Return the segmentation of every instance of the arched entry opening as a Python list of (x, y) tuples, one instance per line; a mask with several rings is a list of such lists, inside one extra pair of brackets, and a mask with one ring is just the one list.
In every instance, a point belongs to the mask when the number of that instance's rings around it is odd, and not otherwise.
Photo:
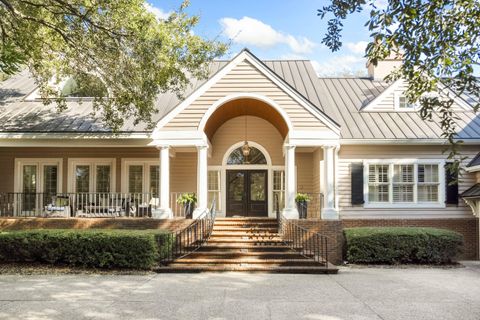
[(269, 173), (271, 166), (271, 161), (269, 156), (265, 149), (254, 142), (250, 142), (251, 145), (249, 154), (246, 157), (242, 149), (243, 141), (235, 144), (229, 149), (225, 155), (224, 165), (225, 169), (225, 192), (226, 194), (225, 209), (226, 216), (234, 217), (233, 216), (264, 217), (268, 216), (269, 208)]
[[(284, 170), (285, 162), (283, 155), (283, 145), (290, 126), (288, 118), (274, 107), (262, 100), (241, 97), (224, 103), (211, 112), (204, 123), (203, 129), (211, 143), (211, 158), (209, 158), (209, 176), (210, 186), (219, 186), (219, 190), (216, 194), (220, 200), (221, 206), (220, 210), (224, 216), (241, 216), (274, 217), (274, 193), (279, 194), (282, 208), (285, 188)], [(246, 157), (242, 148), (246, 140), (250, 148), (249, 153)], [(213, 189), (208, 193), (212, 197)], [(274, 189), (274, 180), (277, 182)]]

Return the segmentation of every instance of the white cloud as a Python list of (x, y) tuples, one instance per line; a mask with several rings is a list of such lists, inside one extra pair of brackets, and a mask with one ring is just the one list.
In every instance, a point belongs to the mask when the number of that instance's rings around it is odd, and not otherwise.
[(388, 0), (375, 0), (374, 3), (375, 6), (379, 9), (386, 9), (388, 5)]
[(287, 53), (289, 54), (284, 54), (280, 56), (280, 59), (283, 60), (309, 60), (304, 55), (292, 53)]
[(221, 19), (220, 22), (223, 28), (223, 33), (234, 42), (239, 44), (256, 46), (262, 48), (269, 48), (281, 44), (287, 44), (293, 52), (299, 54), (310, 53), (316, 45), (314, 42), (305, 37), (298, 37), (278, 31), (261, 21), (250, 17), (245, 17), (238, 19), (226, 17)]
[(144, 7), (145, 5), (146, 10), (152, 13), (159, 19), (165, 20), (169, 17), (172, 12), (171, 11), (167, 12), (163, 11), (162, 9), (155, 6), (147, 2), (144, 2)]
[(365, 50), (368, 44), (368, 42), (366, 41), (359, 41), (357, 42), (349, 42), (345, 43), (345, 47), (350, 51), (355, 54), (360, 54), (364, 55), (365, 54)]
[(324, 76), (345, 75), (356, 75), (365, 73), (365, 60), (364, 58), (352, 55), (340, 55), (332, 58), (321, 62), (314, 60), (310, 61), (318, 75)]

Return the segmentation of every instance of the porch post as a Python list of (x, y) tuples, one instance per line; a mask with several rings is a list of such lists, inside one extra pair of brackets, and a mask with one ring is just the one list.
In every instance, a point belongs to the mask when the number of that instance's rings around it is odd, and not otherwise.
[(339, 219), (338, 211), (335, 205), (336, 198), (335, 191), (335, 184), (336, 160), (335, 151), (337, 147), (336, 145), (325, 145), (322, 146), (324, 153), (324, 164), (323, 168), (324, 182), (323, 190), (324, 194), (324, 205), (322, 209), (321, 215), (322, 219)]
[(193, 217), (194, 219), (200, 216), (204, 211), (208, 209), (208, 155), (208, 146), (197, 146), (197, 207), (193, 213)]
[(285, 152), (284, 150), (285, 158), (285, 207), (283, 211), (284, 216), (289, 219), (299, 219), (299, 214), (295, 204), (296, 188), (296, 183), (295, 174), (296, 170), (295, 165), (295, 145), (285, 145)]
[(170, 207), (170, 159), (169, 148), (168, 144), (163, 146), (159, 146), (158, 148), (160, 151), (160, 193), (160, 208), (158, 212), (153, 215), (157, 218), (173, 218), (173, 213)]

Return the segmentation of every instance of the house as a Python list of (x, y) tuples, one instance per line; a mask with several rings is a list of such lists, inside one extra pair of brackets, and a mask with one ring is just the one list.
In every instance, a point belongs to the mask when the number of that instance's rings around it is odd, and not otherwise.
[[(466, 95), (456, 98), (454, 108), (458, 121), (458, 138), (464, 141), (462, 149), (467, 169), (458, 185), (448, 184), (453, 178), (446, 171), (447, 156), (442, 152), (447, 146), (437, 119), (431, 122), (422, 120), (414, 105), (408, 104), (403, 94), (405, 83), (400, 80), (391, 84), (385, 83), (382, 78), (402, 61), (391, 59), (368, 67), (369, 78), (318, 78), (309, 61), (297, 60), (261, 61), (246, 49), (229, 61), (212, 62), (209, 79), (202, 81), (194, 79), (181, 102), (175, 95), (161, 94), (156, 101), (159, 111), (154, 117), (157, 124), (153, 131), (128, 119), (116, 136), (91, 114), (92, 102), (87, 98), (67, 98), (68, 111), (57, 115), (54, 106), (45, 106), (39, 99), (33, 81), (25, 71), (1, 83), (0, 93), (0, 215), (9, 216), (65, 215), (70, 216), (150, 216), (158, 218), (174, 218), (183, 214), (175, 200), (181, 192), (195, 192), (198, 198), (194, 218), (208, 209), (214, 198), (218, 216), (254, 216), (275, 217), (278, 207), (288, 219), (299, 218), (294, 198), (298, 192), (310, 194), (308, 221), (312, 224), (335, 220), (343, 226), (431, 226), (452, 229), (463, 233), (467, 242), (467, 257), (476, 258), (478, 249), (478, 220), (471, 212), (478, 214), (479, 185), (480, 115), (473, 112), (471, 98)], [(466, 203), (458, 194), (464, 194)]]

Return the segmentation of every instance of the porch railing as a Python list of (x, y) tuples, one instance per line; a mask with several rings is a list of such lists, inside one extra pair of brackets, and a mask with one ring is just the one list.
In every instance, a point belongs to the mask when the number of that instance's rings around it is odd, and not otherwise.
[(329, 267), (329, 247), (330, 243), (333, 243), (329, 237), (316, 232), (311, 231), (304, 227), (300, 226), (298, 220), (286, 219), (280, 211), (280, 206), (278, 203), (278, 197), (275, 197), (277, 219), (279, 223), (279, 232), (284, 242), (292, 249), (298, 252), (304, 256), (313, 259), (322, 264), (327, 268)]
[(173, 261), (178, 258), (185, 256), (199, 249), (209, 238), (212, 232), (216, 215), (215, 206), (216, 199), (213, 199), (210, 209), (207, 209), (191, 224), (186, 228), (175, 233), (172, 233), (167, 241), (171, 242), (171, 246), (165, 246), (168, 248), (161, 258), (161, 263), (165, 265)]
[(151, 217), (153, 212), (159, 208), (159, 199), (157, 195), (152, 193), (0, 193), (0, 216), (11, 217)]

